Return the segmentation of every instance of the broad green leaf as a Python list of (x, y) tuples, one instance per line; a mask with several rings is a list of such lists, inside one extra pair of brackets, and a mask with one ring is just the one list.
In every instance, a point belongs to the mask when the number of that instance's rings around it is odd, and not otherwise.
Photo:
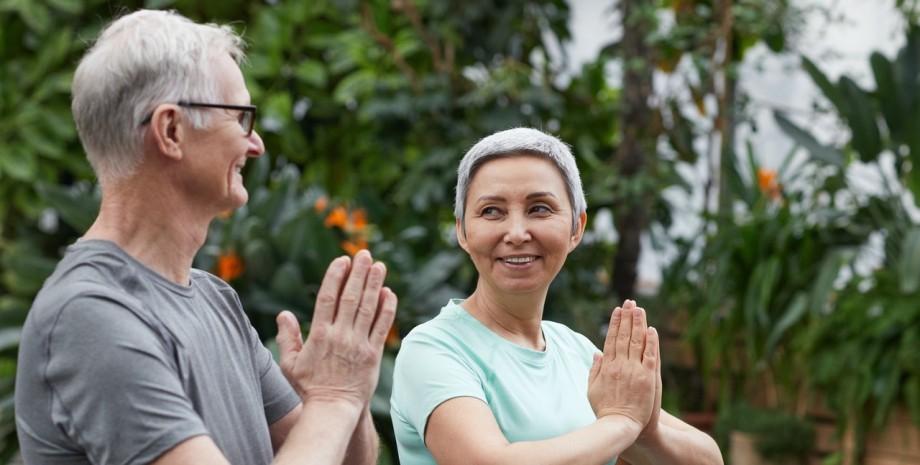
[(321, 88), (325, 88), (327, 81), (327, 75), (326, 70), (322, 63), (315, 60), (307, 59), (303, 59), (297, 66), (295, 70), (295, 75), (302, 81), (314, 87)]
[(813, 314), (819, 315), (825, 307), (833, 289), (833, 285), (845, 261), (844, 253), (835, 251), (826, 256), (821, 264), (811, 290), (809, 305)]
[(874, 161), (882, 151), (881, 137), (876, 117), (877, 113), (868, 95), (849, 77), (844, 76), (840, 81), (839, 85), (842, 97), (846, 99), (848, 111), (842, 115), (847, 119), (852, 135), (851, 143), (854, 149), (859, 153), (861, 161), (868, 162)]
[(913, 227), (904, 237), (901, 248), (901, 253), (897, 260), (898, 266), (898, 274), (900, 281), (900, 291), (905, 294), (913, 294), (920, 290), (920, 227)]
[(904, 111), (902, 98), (900, 94), (899, 84), (895, 76), (894, 66), (885, 56), (878, 52), (874, 52), (869, 58), (876, 83), (876, 97), (889, 130), (895, 139), (903, 139), (902, 128), (912, 119)]
[(20, 129), (19, 133), (26, 145), (26, 151), (43, 155), (48, 158), (55, 159), (59, 159), (63, 156), (62, 149), (59, 143), (56, 143), (43, 134), (39, 132), (37, 128), (33, 127), (24, 127)]
[(301, 269), (294, 263), (289, 261), (284, 263), (275, 271), (271, 281), (270, 287), (271, 291), (286, 299), (295, 298), (299, 293), (303, 291), (305, 283), (303, 282)]
[(344, 104), (358, 99), (371, 91), (374, 87), (376, 80), (376, 76), (372, 71), (366, 70), (360, 70), (350, 74), (340, 82), (333, 93), (335, 101)]
[(0, 147), (0, 175), (6, 175), (17, 180), (31, 182), (35, 179), (38, 168), (38, 162), (36, 154), (29, 147), (15, 146), (4, 147)]
[(803, 56), (802, 59), (802, 67), (809, 75), (824, 95), (841, 113), (845, 111), (846, 105), (841, 96), (837, 88), (817, 66), (809, 59)]
[(80, 13), (83, 9), (83, 4), (82, 0), (47, 0), (47, 3), (56, 9), (71, 14), (76, 14)]
[(19, 10), (21, 19), (33, 30), (39, 33), (45, 33), (51, 26), (51, 18), (47, 7), (43, 4), (36, 1), (25, 1), (20, 3), (21, 5)]
[(769, 358), (772, 354), (779, 342), (788, 331), (801, 320), (803, 316), (807, 314), (807, 304), (808, 300), (804, 293), (797, 293), (779, 320), (774, 325), (767, 339), (765, 350), (765, 356)]
[(845, 159), (842, 153), (835, 148), (822, 144), (815, 139), (812, 135), (795, 124), (779, 111), (775, 111), (774, 116), (779, 127), (799, 145), (806, 149), (811, 155), (812, 159), (839, 168), (843, 168)]

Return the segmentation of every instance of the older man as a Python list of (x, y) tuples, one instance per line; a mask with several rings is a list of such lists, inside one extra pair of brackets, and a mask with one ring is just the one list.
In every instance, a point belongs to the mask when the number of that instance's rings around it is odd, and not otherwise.
[(80, 137), (103, 190), (101, 210), (94, 224), (68, 251), (37, 297), (23, 331), (16, 388), (16, 423), (26, 464), (160, 464), (375, 463), (376, 436), (367, 406), (375, 386), (384, 340), (395, 313), (396, 295), (383, 286), (386, 269), (365, 251), (332, 261), (319, 291), (309, 338), (303, 343), (296, 320), (288, 311), (278, 316), (281, 370), (249, 323), (233, 290), (219, 279), (190, 265), (204, 242), (210, 221), (220, 212), (241, 206), (248, 200), (241, 173), (248, 158), (261, 156), (265, 147), (254, 127), (255, 113), (238, 64), (242, 59), (241, 41), (228, 27), (196, 24), (173, 12), (139, 11), (110, 23), (83, 59), (74, 75), (72, 108)]

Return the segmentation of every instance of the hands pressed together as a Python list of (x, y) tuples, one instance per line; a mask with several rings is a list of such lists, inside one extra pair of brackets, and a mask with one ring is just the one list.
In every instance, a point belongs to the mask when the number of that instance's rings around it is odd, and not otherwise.
[(383, 263), (373, 261), (369, 252), (361, 251), (352, 259), (340, 257), (330, 263), (318, 293), (312, 322), (307, 340), (303, 341), (297, 320), (291, 312), (284, 311), (276, 318), (279, 329), (277, 339), (280, 355), (280, 365), (284, 374), (304, 400), (342, 403), (365, 409), (378, 383), (379, 368), (385, 340), (394, 318), (397, 305), (397, 296), (388, 288), (383, 286), (387, 270)]
[(640, 438), (654, 433), (658, 425), (661, 401), (661, 383), (658, 331), (647, 326), (645, 310), (636, 306), (635, 301), (627, 300), (622, 307), (617, 307), (612, 313), (602, 355), (596, 354), (589, 376), (588, 397), (597, 418), (618, 415), (631, 420), (638, 428)]

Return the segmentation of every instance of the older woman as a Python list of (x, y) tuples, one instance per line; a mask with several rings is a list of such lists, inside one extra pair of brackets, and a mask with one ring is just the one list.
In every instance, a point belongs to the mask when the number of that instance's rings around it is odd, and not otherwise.
[(437, 317), (413, 330), (404, 341), (396, 362), (391, 410), (402, 465), (443, 464), (612, 464), (617, 457), (632, 464), (721, 463), (720, 451), (710, 438), (660, 409), (661, 388), (657, 333), (646, 325), (645, 312), (630, 300), (613, 311), (602, 355), (586, 338), (562, 325), (542, 320), (547, 290), (571, 251), (580, 243), (586, 222), (586, 205), (577, 167), (566, 144), (535, 129), (518, 128), (493, 134), (476, 144), (462, 159), (458, 172), (455, 213), (458, 243), (468, 253), (480, 276), (475, 290), (466, 300), (450, 300)]

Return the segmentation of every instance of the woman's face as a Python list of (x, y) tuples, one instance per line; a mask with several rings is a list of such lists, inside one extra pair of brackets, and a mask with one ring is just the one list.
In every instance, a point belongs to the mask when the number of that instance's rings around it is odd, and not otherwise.
[(563, 265), (566, 257), (580, 243), (587, 216), (582, 212), (576, 232), (572, 231), (572, 209), (562, 175), (551, 161), (535, 156), (521, 155), (494, 159), (484, 163), (474, 175), (467, 194), (465, 209), (465, 237), (461, 223), (457, 222), (457, 233), (460, 245), (470, 256), (482, 279), (497, 291), (515, 294), (546, 290)]

